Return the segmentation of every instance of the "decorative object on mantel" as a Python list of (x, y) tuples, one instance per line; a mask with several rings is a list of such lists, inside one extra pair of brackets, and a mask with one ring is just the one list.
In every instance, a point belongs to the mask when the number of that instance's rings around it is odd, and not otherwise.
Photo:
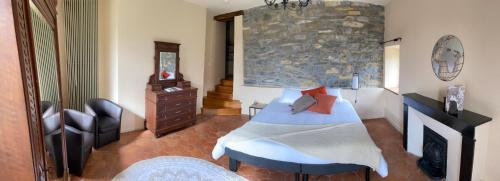
[(405, 150), (410, 151), (410, 142), (415, 140), (409, 139), (410, 135), (409, 133), (413, 127), (408, 126), (410, 121), (409, 117), (410, 107), (414, 110), (456, 131), (461, 134), (461, 147), (459, 164), (460, 171), (458, 180), (471, 180), (472, 176), (472, 170), (474, 162), (474, 152), (476, 141), (475, 133), (476, 131), (476, 127), (491, 121), (492, 118), (476, 113), (464, 109), (458, 116), (448, 114), (445, 110), (443, 102), (438, 101), (415, 93), (411, 93), (407, 94), (403, 94), (404, 113), (403, 136), (403, 146)]
[(155, 41), (155, 70), (153, 75), (151, 75), (146, 89), (146, 120), (145, 124), (147, 128), (154, 133), (155, 137), (159, 137), (166, 133), (188, 126), (195, 124), (196, 120), (196, 112), (197, 88), (191, 87), (190, 82), (183, 79), (183, 75), (179, 71), (179, 52), (180, 44)]
[(445, 35), (438, 40), (433, 49), (432, 57), (431, 61), (433, 70), (436, 76), (441, 80), (446, 81), (450, 81), (454, 79), (458, 76), (462, 69), (464, 62), (464, 50), (462, 45), (460, 41), (456, 36), (450, 35)]
[(281, 7), (285, 10), (286, 9), (293, 9), (302, 8), (308, 6), (311, 1), (312, 0), (297, 0), (297, 2), (290, 2), (290, 0), (281, 0), (281, 2), (275, 2), (278, 0), (264, 0), (267, 6), (273, 9), (280, 9)]
[(458, 85), (454, 86), (449, 86), (447, 92), (446, 100), (445, 109), (449, 114), (456, 115), (460, 112), (464, 110), (464, 100), (465, 86), (461, 85)]

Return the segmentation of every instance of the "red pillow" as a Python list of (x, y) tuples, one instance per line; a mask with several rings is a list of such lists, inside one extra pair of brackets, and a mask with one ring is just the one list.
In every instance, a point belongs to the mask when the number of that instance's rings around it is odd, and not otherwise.
[(163, 79), (165, 79), (169, 77), (171, 75), (169, 73), (164, 70), (161, 72), (161, 74)]
[(317, 88), (301, 91), (302, 95), (308, 94), (314, 97), (315, 95), (320, 94), (326, 95), (327, 93), (326, 87), (324, 86), (322, 86)]
[(333, 107), (337, 97), (335, 96), (328, 95), (324, 94), (317, 94), (313, 97), (316, 99), (317, 103), (308, 108), (308, 111), (320, 113), (325, 114), (331, 114), (332, 112), (332, 107)]

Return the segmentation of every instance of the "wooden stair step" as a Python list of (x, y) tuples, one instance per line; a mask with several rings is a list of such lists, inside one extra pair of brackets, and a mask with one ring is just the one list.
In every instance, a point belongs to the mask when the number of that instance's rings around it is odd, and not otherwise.
[(233, 80), (229, 80), (223, 79), (222, 81), (221, 79), (221, 84), (225, 86), (231, 86), (232, 88), (233, 84)]
[(232, 94), (220, 92), (210, 91), (207, 92), (207, 97), (212, 98), (219, 99), (232, 100), (233, 96)]
[(217, 85), (216, 88), (216, 92), (228, 93), (232, 94), (233, 90), (232, 85), (230, 88), (229, 86)]
[(207, 97), (204, 97), (203, 100), (203, 105), (204, 107), (209, 106), (216, 106), (228, 108), (241, 108), (241, 103), (240, 101), (232, 100), (227, 100), (215, 99)]
[(202, 114), (205, 115), (241, 115), (241, 108), (228, 108), (213, 106), (202, 107)]

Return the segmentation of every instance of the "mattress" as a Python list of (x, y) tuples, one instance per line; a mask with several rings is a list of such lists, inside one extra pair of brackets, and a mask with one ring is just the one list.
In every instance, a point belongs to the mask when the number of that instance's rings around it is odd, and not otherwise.
[[(330, 115), (314, 113), (307, 111), (295, 114), (291, 114), (290, 108), (288, 103), (282, 103), (279, 99), (275, 99), (249, 121), (263, 122), (267, 123), (282, 124), (308, 125), (313, 124), (346, 123), (351, 123), (356, 122), (362, 124), (361, 120), (349, 101), (345, 100), (336, 101), (334, 106)], [(250, 155), (263, 158), (280, 161), (304, 164), (330, 164), (335, 162), (323, 160), (296, 150), (284, 144), (265, 139), (267, 140), (255, 140), (233, 143), (227, 143), (225, 146), (230, 149)], [(383, 177), (387, 176), (388, 172), (387, 163), (381, 154), (380, 159), (380, 167), (379, 174)]]

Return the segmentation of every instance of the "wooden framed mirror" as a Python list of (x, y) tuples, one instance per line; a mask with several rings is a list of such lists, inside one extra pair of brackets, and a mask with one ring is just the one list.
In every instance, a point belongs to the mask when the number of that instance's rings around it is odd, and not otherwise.
[(59, 57), (57, 33), (55, 22), (50, 20), (53, 18), (51, 10), (43, 1), (32, 0), (30, 3), (30, 8), (32, 35), (34, 52), (34, 64), (36, 75), (38, 94), (39, 108), (41, 116), (42, 137), (44, 149), (43, 152), (45, 159), (45, 169), (48, 179), (56, 179), (64, 176), (67, 170), (66, 143), (64, 129), (61, 129), (65, 124), (62, 112), (63, 109), (62, 100)]
[(183, 77), (181, 73), (179, 73), (179, 63), (180, 59), (179, 54), (179, 50), (180, 44), (166, 42), (156, 41), (154, 42), (155, 46), (154, 67), (154, 75), (151, 76), (149, 83), (153, 86), (153, 90), (160, 90), (166, 87), (171, 87), (176, 86), (178, 81), (183, 81)]
[[(61, 84), (58, 43), (56, 16), (56, 8), (57, 0), (16, 0), (12, 4), (14, 23), (21, 73), (26, 111), (21, 114), (27, 114), (27, 122), (30, 140), (31, 153), (33, 165), (34, 180), (41, 180), (68, 179), (68, 171), (66, 151), (66, 145), (64, 129), (60, 129), (64, 124), (64, 115), (58, 113), (63, 111), (62, 103), (63, 101)], [(8, 134), (17, 134), (15, 133), (5, 133)]]

